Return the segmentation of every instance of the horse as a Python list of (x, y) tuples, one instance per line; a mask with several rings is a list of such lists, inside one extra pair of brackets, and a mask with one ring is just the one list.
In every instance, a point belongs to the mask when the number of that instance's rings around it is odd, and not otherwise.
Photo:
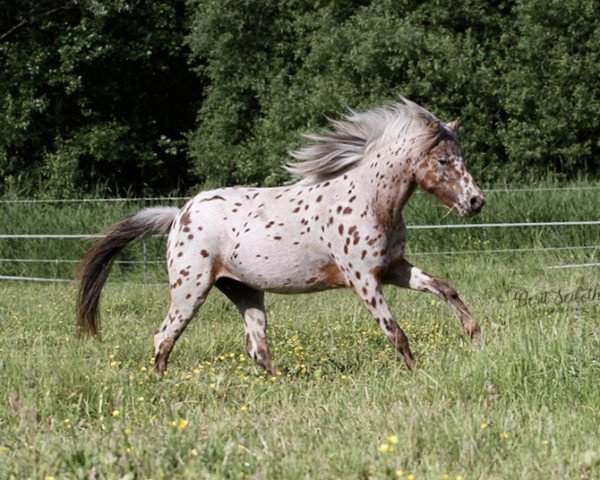
[(129, 243), (159, 234), (168, 234), (166, 258), (170, 285), (170, 308), (154, 336), (155, 374), (163, 374), (174, 345), (215, 285), (235, 305), (243, 317), (246, 354), (271, 375), (276, 375), (267, 340), (267, 318), (264, 303), (264, 292), (292, 294), (347, 287), (356, 294), (408, 368), (413, 370), (415, 362), (407, 337), (395, 319), (382, 292), (383, 284), (432, 293), (447, 303), (460, 322), (465, 333), (476, 343), (480, 328), (452, 285), (415, 267), (404, 258), (406, 231), (402, 210), (418, 185), (434, 195), (442, 204), (462, 217), (471, 217), (481, 210), (486, 200), (466, 168), (456, 134), (458, 122), (442, 123), (429, 111), (402, 96), (398, 101), (362, 113), (351, 110), (340, 120), (330, 120), (330, 129), (307, 135), (308, 145), (290, 153), (294, 160), (284, 166), (299, 179), (294, 183), (272, 188), (229, 187), (200, 192), (180, 209), (172, 207), (152, 207), (144, 209), (118, 223), (83, 256), (78, 269), (80, 284), (77, 302), (77, 326), (80, 335), (99, 333), (98, 312), (100, 295), (116, 256)]

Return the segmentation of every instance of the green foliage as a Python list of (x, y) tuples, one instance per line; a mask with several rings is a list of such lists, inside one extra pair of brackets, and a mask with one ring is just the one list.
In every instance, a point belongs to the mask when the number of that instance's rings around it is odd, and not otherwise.
[(113, 192), (167, 190), (177, 187), (187, 173), (187, 159), (183, 146), (184, 134), (191, 128), (201, 91), (198, 80), (187, 68), (187, 51), (183, 41), (185, 18), (183, 1), (138, 1), (118, 0), (99, 2), (93, 0), (57, 2), (20, 0), (16, 2), (3, 2), (0, 20), (0, 96), (4, 106), (0, 114), (0, 172), (3, 180), (0, 191), (14, 183), (35, 188), (41, 183), (43, 193), (52, 196), (68, 196), (90, 191), (98, 183), (109, 184)]
[(600, 128), (600, 86), (597, 81), (600, 76), (600, 20), (598, 3), (592, 0), (565, 1), (525, 1), (517, 2), (513, 37), (507, 45), (507, 57), (503, 77), (506, 83), (504, 106), (507, 120), (498, 128), (509, 159), (520, 159), (521, 165), (557, 172), (571, 177), (579, 170), (589, 169), (597, 174), (599, 170), (600, 141), (597, 133)]
[(300, 133), (326, 124), (325, 116), (340, 116), (346, 106), (361, 109), (392, 100), (400, 93), (422, 103), (446, 120), (460, 115), (464, 122), (462, 142), (469, 155), (470, 166), (478, 178), (488, 182), (522, 179), (524, 170), (533, 179), (550, 173), (571, 177), (587, 168), (589, 174), (598, 174), (598, 141), (595, 133), (600, 125), (600, 92), (598, 84), (599, 21), (595, 2), (584, 0), (548, 3), (504, 2), (495, 5), (481, 0), (465, 2), (422, 2), (378, 0), (370, 2), (328, 2), (313, 4), (291, 0), (277, 3), (261, 1), (227, 2), (209, 0), (192, 2), (195, 12), (189, 40), (193, 56), (199, 63), (197, 70), (209, 85), (190, 146), (198, 174), (210, 184), (253, 183), (273, 184), (282, 181), (280, 166), (287, 150), (297, 142)]
[(597, 176), (600, 171), (598, 134), (600, 127), (600, 17), (595, 0), (535, 1), (509, 0), (504, 2), (431, 0), (363, 0), (328, 2), (245, 0), (111, 0), (103, 3), (96, 0), (0, 0), (0, 195), (16, 192), (50, 196), (76, 196), (104, 185), (110, 194), (192, 190), (197, 182), (209, 186), (240, 184), (276, 185), (290, 179), (281, 166), (290, 150), (301, 143), (300, 134), (326, 125), (326, 117), (342, 116), (347, 108), (364, 109), (390, 101), (402, 94), (423, 104), (445, 120), (462, 117), (461, 141), (468, 155), (470, 168), (481, 183), (518, 182), (550, 176), (559, 179)]

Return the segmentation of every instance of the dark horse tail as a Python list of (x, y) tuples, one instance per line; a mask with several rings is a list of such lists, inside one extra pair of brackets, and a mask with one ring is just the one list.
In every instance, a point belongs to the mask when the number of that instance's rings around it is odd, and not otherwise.
[(78, 267), (78, 276), (81, 280), (77, 304), (77, 326), (79, 335), (97, 335), (99, 331), (98, 308), (101, 291), (106, 281), (117, 254), (127, 245), (133, 241), (145, 239), (155, 234), (165, 234), (169, 231), (179, 209), (171, 207), (154, 207), (145, 209), (113, 226), (107, 235), (87, 251)]

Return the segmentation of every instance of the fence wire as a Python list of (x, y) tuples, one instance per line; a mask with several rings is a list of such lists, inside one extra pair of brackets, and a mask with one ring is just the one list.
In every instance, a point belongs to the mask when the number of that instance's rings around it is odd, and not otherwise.
[[(486, 223), (419, 225), (407, 225), (408, 230), (478, 229), (483, 228), (528, 228), (551, 227), (590, 226), (600, 225), (600, 221), (552, 221), (546, 222)], [(439, 256), (460, 255), (521, 254), (535, 252), (543, 253), (547, 252), (566, 251), (600, 250), (600, 245), (586, 245), (582, 246), (536, 247), (502, 249), (431, 251), (407, 251), (407, 255), (414, 256)], [(144, 203), (167, 202), (178, 202), (187, 201), (189, 197), (136, 197), (132, 198), (115, 198), (93, 199), (88, 198), (72, 199), (0, 199), (0, 204), (32, 204), (43, 203), (50, 204), (73, 203), (104, 203), (133, 202)], [(593, 186), (552, 187), (510, 188), (501, 188), (487, 189), (484, 193), (501, 193), (506, 194), (524, 192), (568, 191), (581, 191), (600, 190), (600, 184)], [(7, 234), (0, 234), (0, 239), (101, 239), (104, 235), (94, 234)], [(74, 259), (24, 258), (0, 258), (0, 264), (12, 263), (67, 264), (75, 264), (80, 261)], [(0, 275), (0, 280), (67, 282), (72, 280), (68, 279), (21, 276), (8, 276)], [(116, 261), (115, 264), (130, 265), (144, 265), (144, 277), (146, 277), (148, 265), (163, 264), (162, 260), (148, 260), (145, 252), (143, 261)], [(575, 264), (553, 265), (546, 267), (554, 269), (597, 267), (600, 263), (593, 262), (582, 264)]]

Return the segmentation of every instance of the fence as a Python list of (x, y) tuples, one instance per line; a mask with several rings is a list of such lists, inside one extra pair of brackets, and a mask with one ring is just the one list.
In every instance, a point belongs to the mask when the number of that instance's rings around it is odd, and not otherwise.
[[(600, 220), (587, 220), (585, 221), (557, 221), (535, 222), (449, 224), (437, 224), (407, 225), (408, 230), (445, 230), (468, 229), (499, 229), (555, 227), (590, 226), (600, 226)], [(487, 255), (508, 254), (521, 254), (529, 252), (590, 251), (594, 253), (600, 250), (600, 245), (581, 245), (517, 248), (477, 249), (437, 251), (411, 251), (409, 256)], [(0, 204), (46, 204), (136, 202), (181, 202), (187, 200), (187, 197), (148, 197), (148, 198), (104, 199), (60, 199), (40, 200), (28, 199), (0, 200)], [(93, 234), (16, 234), (6, 233), (0, 235), (0, 241), (6, 239), (36, 239), (41, 240), (56, 239), (60, 240), (75, 239), (100, 239), (103, 235)], [(564, 188), (560, 187), (552, 187), (509, 189), (489, 189), (485, 193), (541, 192), (564, 191), (564, 190), (585, 191), (600, 190), (600, 185)], [(0, 265), (9, 263), (50, 264), (77, 264), (78, 260), (54, 258), (0, 258)], [(114, 263), (122, 265), (143, 265), (144, 279), (147, 280), (148, 265), (164, 264), (163, 260), (148, 260), (147, 255), (146, 241), (142, 241), (143, 260), (133, 261), (121, 260)], [(71, 280), (62, 278), (47, 278), (18, 275), (14, 276), (0, 275), (0, 280), (66, 282)], [(579, 263), (555, 265), (547, 265), (553, 269), (586, 268), (599, 267), (600, 263), (593, 261), (586, 263)]]

